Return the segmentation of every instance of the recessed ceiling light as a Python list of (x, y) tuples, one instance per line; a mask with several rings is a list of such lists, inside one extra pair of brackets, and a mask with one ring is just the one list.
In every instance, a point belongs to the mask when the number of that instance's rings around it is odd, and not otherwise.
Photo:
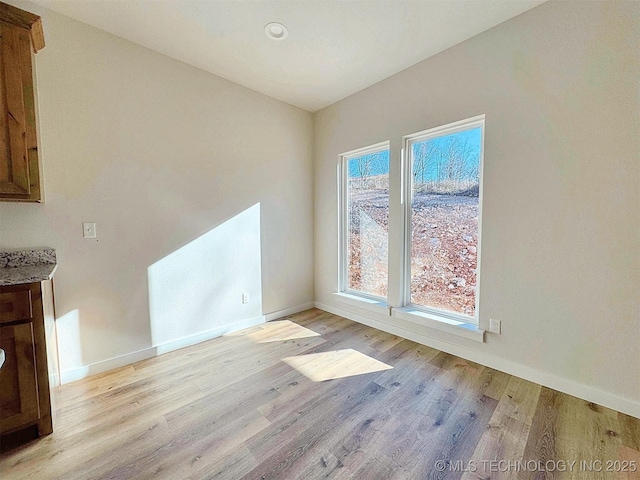
[(271, 22), (266, 25), (264, 29), (265, 33), (267, 37), (273, 40), (281, 40), (285, 39), (288, 35), (288, 30), (286, 26), (280, 23), (276, 22)]

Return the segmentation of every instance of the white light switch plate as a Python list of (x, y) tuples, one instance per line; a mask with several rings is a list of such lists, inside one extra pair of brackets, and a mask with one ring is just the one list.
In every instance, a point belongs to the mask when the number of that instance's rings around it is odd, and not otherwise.
[(97, 236), (96, 228), (96, 224), (92, 222), (86, 222), (84, 223), (83, 224), (83, 237), (86, 238), (96, 238)]

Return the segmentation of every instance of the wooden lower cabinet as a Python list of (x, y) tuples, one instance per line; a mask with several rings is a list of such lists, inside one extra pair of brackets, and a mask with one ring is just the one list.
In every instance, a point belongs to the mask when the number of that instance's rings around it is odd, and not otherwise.
[(18, 325), (1, 327), (0, 334), (0, 347), (5, 351), (5, 362), (0, 371), (0, 382), (2, 386), (0, 390), (0, 428), (4, 431), (10, 430), (32, 422), (37, 421), (39, 415), (37, 394), (36, 365), (34, 356), (35, 344), (31, 322)]
[(57, 349), (57, 341), (55, 333), (52, 280), (28, 284), (0, 287), (0, 349), (4, 350), (5, 360), (0, 369), (0, 435), (4, 437), (24, 429), (32, 429), (39, 437), (53, 432), (53, 405), (56, 388), (59, 384)]

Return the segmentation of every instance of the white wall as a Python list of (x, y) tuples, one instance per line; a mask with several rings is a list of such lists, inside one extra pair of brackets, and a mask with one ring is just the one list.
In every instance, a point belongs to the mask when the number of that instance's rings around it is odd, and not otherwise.
[[(497, 368), (640, 415), (640, 247), (640, 191), (638, 3), (550, 2), (312, 115), (67, 18), (23, 3), (11, 2), (44, 15), (47, 47), (36, 56), (46, 203), (42, 205), (0, 203), (0, 249), (50, 245), (58, 250), (60, 267), (55, 280), (62, 371), (69, 371), (220, 327), (227, 319), (238, 326), (258, 315), (303, 304), (313, 299), (312, 244), (315, 240), (315, 298), (320, 305)], [(394, 163), (391, 175), (398, 177), (400, 136), (482, 113), (486, 114), (486, 133), (480, 315), (483, 326), (490, 316), (503, 320), (503, 335), (481, 344), (337, 304), (330, 295), (337, 289), (336, 163), (340, 152), (390, 139)], [(189, 276), (184, 263), (196, 269), (202, 249), (211, 255), (196, 275), (212, 282), (201, 291), (174, 292), (173, 273)], [(163, 292), (185, 297), (190, 313), (171, 324), (171, 316), (152, 298), (173, 302)], [(256, 235), (255, 206), (260, 204), (260, 280), (256, 275), (257, 256), (241, 257)], [(214, 268), (215, 256), (246, 259), (242, 275), (230, 276), (228, 263), (223, 274)], [(149, 271), (158, 271), (162, 291), (151, 282), (151, 298), (161, 315), (154, 328), (150, 315)], [(97, 221), (98, 241), (81, 239), (81, 221)], [(245, 228), (247, 239), (235, 245), (226, 234), (228, 223)], [(237, 293), (249, 290), (253, 302), (243, 306)], [(391, 234), (392, 247), (401, 241), (397, 224)], [(204, 314), (198, 315), (197, 299), (204, 300)], [(312, 169), (312, 145), (314, 133), (316, 163)], [(391, 208), (399, 208), (397, 194)], [(315, 187), (315, 209), (310, 194)]]
[[(517, 17), (325, 109), (315, 114), (315, 294), (318, 305), (411, 337), (448, 351), (640, 416), (640, 151), (639, 128), (640, 58), (638, 54), (640, 9), (639, 2), (551, 2)], [(490, 335), (484, 345), (347, 306), (333, 299), (337, 286), (337, 220), (336, 164), (342, 152), (387, 140), (391, 141), (392, 177), (398, 180), (401, 136), (485, 113), (486, 117), (480, 313), (481, 326), (486, 326), (490, 317), (502, 320), (503, 335)], [(390, 248), (399, 247), (401, 224), (391, 225)], [(392, 190), (392, 209), (399, 209), (399, 192)], [(398, 277), (398, 268), (389, 274)]]
[[(36, 56), (39, 95), (41, 144), (46, 204), (0, 204), (0, 249), (49, 245), (58, 251), (59, 268), (55, 280), (62, 372), (147, 349), (152, 346), (251, 319), (313, 301), (312, 248), (312, 118), (310, 114), (58, 14), (15, 2), (19, 6), (43, 15), (47, 47)], [(178, 289), (178, 282), (167, 281), (172, 275), (185, 274), (185, 264), (199, 280), (199, 288)], [(98, 240), (83, 240), (81, 222), (96, 221)], [(149, 271), (156, 272), (150, 294), (158, 313), (150, 320)], [(185, 308), (166, 314), (168, 304), (183, 300)], [(240, 293), (250, 292), (250, 302), (243, 306)], [(181, 258), (182, 269), (170, 259)]]

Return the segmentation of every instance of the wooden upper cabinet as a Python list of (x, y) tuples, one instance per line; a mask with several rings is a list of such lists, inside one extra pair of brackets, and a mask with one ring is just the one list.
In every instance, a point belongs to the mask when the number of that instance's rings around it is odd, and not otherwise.
[(0, 200), (35, 202), (42, 201), (42, 192), (36, 122), (33, 60), (34, 54), (45, 46), (40, 17), (12, 6), (0, 2)]

